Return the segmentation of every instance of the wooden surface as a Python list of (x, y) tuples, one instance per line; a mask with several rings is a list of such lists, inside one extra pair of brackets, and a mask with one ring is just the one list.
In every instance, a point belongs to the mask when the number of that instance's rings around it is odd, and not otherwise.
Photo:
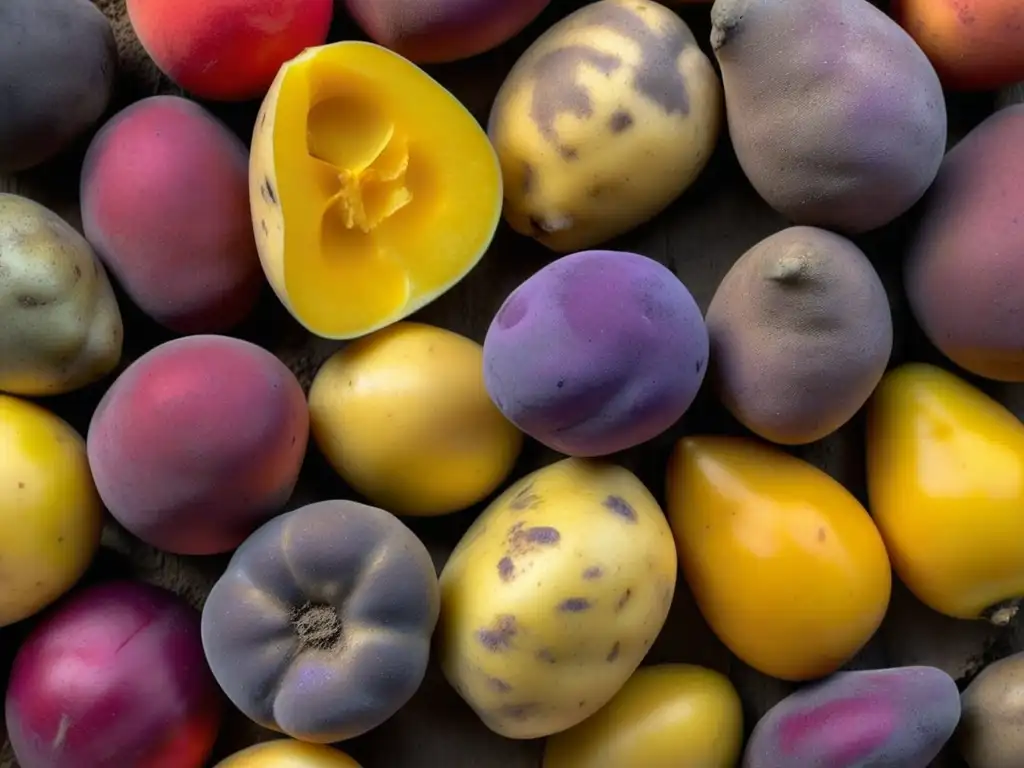
[[(735, 259), (754, 243), (787, 224), (760, 201), (743, 178), (724, 134), (714, 158), (697, 183), (657, 219), (608, 245), (653, 257), (673, 268), (705, 310), (718, 283)], [(433, 664), (422, 688), (407, 707), (376, 731), (343, 746), (367, 768), (531, 768), (540, 765), (541, 742), (504, 740), (485, 729), (446, 684)], [(885, 625), (850, 667), (934, 664), (966, 682), (985, 661), (1024, 647), (1021, 628), (994, 629), (982, 623), (948, 620), (921, 606), (898, 584)], [(492, 316), (511, 289), (551, 259), (553, 254), (502, 226), (486, 258), (462, 283), (412, 319), (443, 326), (481, 341)], [(707, 629), (681, 580), (669, 622), (644, 663), (679, 661), (706, 665), (727, 672), (744, 697), (748, 730), (762, 713), (790, 689), (749, 669), (729, 654)], [(200, 608), (207, 590), (224, 567), (226, 557), (194, 558), (166, 555), (138, 543), (111, 522), (106, 526), (101, 553), (86, 579), (129, 575), (171, 588)], [(539, 32), (584, 2), (577, 0), (554, 0), (551, 8), (518, 39), (469, 63), (428, 68), (485, 124), (493, 95), (516, 58)], [(269, 348), (288, 364), (306, 388), (322, 360), (342, 345), (309, 337), (279, 306), (268, 290), (254, 318), (235, 333)], [(858, 240), (877, 267), (889, 291), (897, 328), (892, 365), (911, 359), (945, 364), (909, 320), (899, 276), (906, 220)], [(651, 443), (616, 457), (662, 498), (665, 461), (673, 443), (682, 433), (742, 433), (706, 389), (676, 428)], [(77, 201), (78, 167), (87, 138), (54, 162), (13, 179), (0, 177), (0, 191), (15, 191), (40, 200), (80, 227)], [(118, 32), (123, 67), (113, 111), (132, 100), (158, 92), (176, 92), (145, 59), (125, 22), (121, 0), (95, 0), (111, 17)], [(858, 418), (831, 438), (795, 451), (836, 477), (864, 501), (862, 421)], [(300, 483), (289, 509), (322, 498), (355, 498), (328, 468), (311, 443)], [(438, 567), (480, 507), (450, 517), (409, 522), (433, 552)], [(126, 326), (124, 365), (152, 346), (171, 338), (119, 296)], [(103, 384), (44, 402), (85, 434), (90, 414), (103, 389)], [(952, 143), (994, 108), (995, 96), (949, 98)], [(231, 710), (214, 756), (220, 757), (253, 742), (275, 737)], [(247, 141), (258, 103), (209, 106)], [(0, 631), (0, 678), (32, 620)], [(974, 381), (1006, 403), (1024, 417), (1024, 388)], [(529, 442), (514, 477), (554, 460), (557, 456)], [(709, 32), (707, 5), (680, 11), (705, 47)], [(360, 37), (344, 20), (336, 22), (331, 39)], [(6, 746), (0, 754), (0, 768), (15, 766)], [(960, 766), (952, 756), (943, 756), (935, 765)]]

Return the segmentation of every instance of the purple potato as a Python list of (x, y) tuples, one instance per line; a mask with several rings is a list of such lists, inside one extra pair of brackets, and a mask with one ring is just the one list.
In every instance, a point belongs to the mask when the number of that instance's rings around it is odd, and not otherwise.
[(837, 673), (823, 682), (799, 690), (781, 701), (758, 722), (746, 747), (743, 768), (920, 768), (927, 768), (953, 734), (960, 717), (960, 694), (950, 675), (934, 667), (918, 666)]
[(240, 711), (261, 726), (306, 742), (327, 743), (353, 738), (377, 727), (401, 708), (421, 685), (427, 667), (430, 639), (439, 616), (439, 590), (435, 569), (426, 548), (402, 522), (388, 512), (355, 502), (334, 500), (313, 503), (280, 516), (261, 526), (239, 547), (210, 593), (202, 614), (202, 638), (207, 660), (221, 688)]
[(494, 403), (513, 424), (546, 446), (571, 456), (586, 457), (606, 455), (643, 443), (671, 427), (691, 405), (705, 377), (709, 347), (708, 334), (699, 308), (687, 289), (668, 268), (651, 259), (629, 252), (595, 250), (579, 252), (557, 259), (522, 283), (506, 300), (491, 323), (484, 342), (484, 374), (486, 387)]

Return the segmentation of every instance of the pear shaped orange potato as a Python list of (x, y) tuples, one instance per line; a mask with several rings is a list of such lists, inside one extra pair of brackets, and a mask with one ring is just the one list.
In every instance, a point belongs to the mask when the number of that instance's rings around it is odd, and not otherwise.
[(497, 156), (481, 126), (463, 104), (413, 63), (376, 44), (348, 41), (308, 49), (281, 68), (260, 108), (252, 140), (249, 178), (251, 214), (262, 267), (275, 293), (295, 318), (311, 332), (327, 339), (358, 338), (406, 317), (448, 291), (476, 265), (491, 242), (501, 214), (502, 180)]

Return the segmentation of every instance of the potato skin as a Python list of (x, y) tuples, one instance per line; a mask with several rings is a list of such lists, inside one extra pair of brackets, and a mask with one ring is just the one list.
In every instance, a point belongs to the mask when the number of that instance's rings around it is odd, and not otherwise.
[(960, 716), (959, 692), (952, 678), (938, 668), (919, 666), (838, 673), (821, 683), (801, 689), (784, 699), (765, 714), (752, 733), (745, 752), (743, 768), (861, 768), (927, 768), (953, 734)]
[(42, 163), (62, 151), (100, 119), (111, 100), (116, 70), (117, 53), (113, 32), (105, 16), (89, 0), (4, 0), (0, 5), (0, 72), (4, 73), (4, 87), (0, 89), (0, 174), (19, 172)]
[(85, 239), (57, 214), (27, 198), (9, 194), (0, 194), (0, 305), (0, 390), (19, 395), (36, 396), (62, 394), (95, 382), (112, 371), (120, 361), (123, 339), (123, 324), (118, 304), (105, 270)]
[(1020, 726), (1024, 711), (1024, 652), (1019, 652), (989, 664), (967, 687), (961, 695), (962, 715), (956, 737), (957, 746), (966, 763), (972, 768), (1019, 768), (1024, 750), (1024, 733)]
[(705, 316), (711, 345), (712, 379), (723, 403), (742, 424), (763, 438), (782, 444), (804, 444), (823, 438), (843, 425), (862, 407), (883, 376), (892, 350), (893, 330), (891, 314), (885, 288), (865, 254), (846, 238), (817, 228), (792, 226), (764, 239), (740, 257), (718, 287)]
[(922, 205), (922, 214), (905, 259), (905, 285), (912, 313), (929, 340), (952, 361), (971, 373), (994, 380), (1024, 382), (1024, 329), (1018, 315), (1024, 304), (1024, 229), (1018, 223), (1021, 196), (1013, 191), (1024, 173), (1024, 104), (999, 110), (977, 126), (948, 153), (933, 187)]
[(423, 681), (439, 607), (437, 578), (429, 553), (413, 532), (388, 512), (352, 501), (330, 500), (307, 505), (277, 517), (262, 526), (237, 549), (224, 574), (214, 586), (203, 609), (202, 634), (208, 663), (225, 693), (244, 714), (262, 726), (308, 742), (327, 743), (356, 737), (382, 724), (410, 699)]
[(617, 251), (586, 251), (559, 258), (529, 278), (511, 293), (492, 320), (484, 342), (484, 374), (486, 387), (497, 406), (512, 423), (548, 447), (571, 456), (604, 456), (652, 439), (675, 423), (691, 405), (706, 374), (709, 340), (700, 309), (686, 288), (668, 268), (642, 255)]
[(290, 739), (275, 739), (250, 746), (218, 762), (214, 768), (361, 768), (357, 762), (339, 750), (320, 744), (313, 744)]
[(417, 63), (438, 63), (455, 61), (477, 55), (498, 46), (517, 34), (546, 8), (551, 0), (519, 0), (515, 3), (499, 0), (345, 0), (345, 5), (350, 15), (374, 41)]
[(947, 120), (944, 96), (936, 71), (910, 36), (881, 10), (865, 0), (716, 0), (711, 10), (713, 26), (711, 42), (722, 72), (729, 132), (743, 172), (764, 200), (792, 222), (852, 234), (875, 229), (903, 214), (922, 196), (937, 174), (946, 146)]
[(97, 488), (111, 514), (132, 534), (163, 551), (197, 555), (230, 551), (237, 546), (260, 524), (280, 511), (291, 495), (304, 457), (308, 435), (308, 412), (301, 387), (289, 369), (268, 351), (248, 342), (224, 336), (194, 335), (161, 344), (138, 359), (120, 375), (97, 406), (88, 429), (88, 453)]
[(253, 309), (263, 282), (250, 218), (248, 199), (248, 155), (244, 144), (210, 113), (190, 100), (172, 96), (157, 96), (138, 101), (116, 115), (95, 136), (84, 159), (80, 189), (84, 233), (119, 284), (135, 304), (157, 322), (178, 333), (214, 333), (231, 329)]
[(1020, 44), (1020, 32), (1024, 22), (1024, 6), (1017, 0), (893, 0), (890, 13), (909, 33), (926, 53), (946, 86), (954, 90), (995, 90), (1024, 80), (1024, 49)]
[(507, 738), (526, 739), (546, 736), (575, 726), (604, 706), (635, 671), (664, 624), (674, 594), (677, 571), (675, 548), (668, 525), (655, 499), (632, 473), (613, 464), (568, 458), (539, 470), (514, 483), (479, 516), (453, 551), (440, 576), (442, 608), (436, 645), (442, 670), (450, 683), (490, 729)]
[(498, 92), (490, 114), (488, 132), (500, 158), (505, 188), (504, 216), (513, 229), (560, 253), (592, 248), (651, 219), (691, 185), (707, 163), (718, 140), (722, 119), (722, 89), (713, 65), (699, 47), (687, 25), (672, 11), (650, 0), (598, 0), (579, 9), (545, 31), (517, 61)]

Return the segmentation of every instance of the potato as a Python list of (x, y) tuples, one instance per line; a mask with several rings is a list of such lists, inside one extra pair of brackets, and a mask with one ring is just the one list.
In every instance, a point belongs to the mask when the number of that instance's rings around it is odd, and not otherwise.
[(970, 768), (1020, 768), (1024, 754), (1024, 730), (1020, 726), (1024, 714), (1024, 652), (1019, 652), (989, 664), (966, 688), (961, 695), (962, 715), (956, 737), (957, 748)]
[(439, 606), (437, 577), (428, 551), (412, 532), (388, 512), (354, 502), (333, 500), (311, 504), (281, 515), (262, 526), (240, 546), (210, 593), (201, 615), (203, 644), (214, 676), (237, 709), (262, 726), (307, 742), (328, 743), (352, 738), (375, 728), (396, 713), (414, 694), (424, 678)]
[(322, 44), (327, 36), (333, 13), (333, 0), (173, 0), (126, 0), (125, 4), (133, 29), (146, 52), (160, 69), (179, 86), (201, 99), (237, 101), (261, 97), (267, 90), (281, 65), (308, 47)]
[(514, 229), (561, 253), (593, 247), (654, 217), (693, 183), (708, 161), (718, 140), (722, 118), (722, 89), (710, 59), (700, 50), (688, 26), (672, 11), (650, 0), (600, 0), (575, 11), (540, 36), (515, 64), (499, 91), (491, 111), (488, 130), (500, 158), (505, 190), (505, 218)]
[(199, 555), (234, 550), (259, 524), (279, 513), (291, 495), (304, 457), (308, 434), (308, 415), (303, 391), (292, 373), (277, 358), (256, 345), (230, 337), (197, 335), (162, 343), (139, 358), (120, 375), (97, 406), (88, 430), (88, 455), (99, 493), (110, 512), (128, 531), (149, 544), (169, 552)]
[(740, 422), (757, 435), (780, 444), (806, 444), (820, 439), (840, 428), (863, 406), (883, 376), (891, 354), (893, 338), (892, 318), (884, 286), (865, 254), (846, 238), (817, 228), (792, 226), (764, 239), (741, 256), (722, 280), (709, 306), (706, 320), (710, 340), (712, 379), (723, 403)]
[(252, 143), (249, 184), (252, 218), (263, 268), (276, 295), (299, 323), (318, 336), (335, 339), (357, 338), (397, 322), (438, 298), (467, 275), (490, 245), (501, 216), (501, 173), (496, 154), (472, 114), (449, 92), (408, 60), (370, 42), (346, 41), (310, 49), (282, 67), (259, 111)]
[(156, 96), (136, 102), (110, 120), (95, 136), (84, 159), (80, 189), (84, 233), (131, 300), (156, 321), (178, 333), (212, 333), (231, 329), (251, 311), (263, 284), (248, 210), (246, 150), (244, 144), (210, 113), (191, 101), (173, 96)]
[(880, 228), (908, 210), (923, 194), (934, 179), (946, 148), (947, 120), (944, 96), (937, 74), (923, 52), (900, 26), (867, 0), (717, 0), (712, 7), (712, 46), (721, 68), (730, 137), (744, 174), (764, 200), (794, 223), (819, 227), (849, 234)]
[(616, 465), (568, 458), (538, 470), (515, 483), (489, 505), (461, 539), (441, 573), (441, 616), (436, 647), (443, 675), (490, 729), (507, 738), (526, 739), (550, 735), (577, 725), (605, 705), (637, 669), (666, 620), (676, 585), (676, 554), (669, 527), (655, 499), (632, 473)]
[(917, 231), (912, 235), (904, 269), (904, 282), (913, 315), (930, 341), (948, 358), (967, 371), (993, 380), (1024, 382), (1024, 327), (1019, 320), (1024, 308), (1024, 231), (1018, 222), (1024, 198), (1018, 183), (1024, 171), (1024, 104), (1000, 110), (983, 121), (948, 153), (933, 187), (923, 204)]
[(118, 54), (111, 26), (105, 16), (88, 0), (3, 0), (0, 4), (0, 70), (3, 74), (3, 86), (0, 90), (0, 174), (22, 171), (46, 161), (66, 148), (96, 123), (106, 110), (112, 95)]
[(861, 768), (868, 765), (878, 768), (927, 768), (953, 733), (960, 715), (959, 695), (955, 682), (943, 671), (933, 667), (919, 666), (838, 673), (821, 683), (798, 690), (773, 707), (756, 725), (746, 748), (743, 768)]
[(683, 766), (698, 768), (736, 768), (743, 742), (743, 717), (740, 697), (727, 677), (712, 670), (681, 664), (665, 664), (639, 668), (606, 706), (579, 725), (548, 738), (545, 749), (543, 768), (675, 768)]
[(518, 0), (512, 3), (501, 0), (345, 0), (346, 9), (371, 39), (417, 63), (434, 63), (449, 62), (474, 56), (500, 45), (517, 34), (544, 10), (551, 0)]
[(577, 456), (606, 455), (648, 441), (673, 425), (691, 405), (705, 376), (708, 353), (708, 335), (699, 308), (685, 286), (662, 264), (641, 255), (615, 251), (586, 251), (559, 258), (526, 280), (505, 301), (491, 323), (484, 342), (484, 376), (487, 389), (500, 411), (523, 431), (554, 450)]
[(20, 621), (39, 612), (73, 587), (85, 572), (99, 547), (104, 510), (91, 476), (84, 440), (72, 427), (52, 413), (31, 402), (0, 394), (0, 443), (3, 447), (3, 460), (0, 464), (0, 628)]
[(522, 434), (501, 415), (488, 396), (483, 383), (482, 349), (478, 343), (450, 331), (418, 323), (402, 322), (377, 332), (336, 352), (319, 370), (310, 389), (309, 402), (312, 435), (323, 454), (346, 483), (369, 500), (395, 514), (425, 516), (440, 515), (464, 509), (486, 498), (511, 472), (522, 446)]
[(1020, 33), (1024, 20), (1024, 6), (1017, 0), (893, 0), (890, 13), (914, 38), (928, 56), (946, 86), (954, 90), (995, 90), (1024, 80), (1024, 49), (1020, 44)]
[(324, 745), (308, 743), (290, 739), (276, 739), (255, 744), (231, 755), (216, 764), (215, 768), (361, 768), (357, 762), (340, 751)]
[(117, 366), (122, 352), (123, 330), (121, 314), (106, 272), (84, 238), (71, 226), (48, 209), (24, 197), (0, 193), (0, 390), (19, 395), (38, 396), (66, 393), (101, 379)]

